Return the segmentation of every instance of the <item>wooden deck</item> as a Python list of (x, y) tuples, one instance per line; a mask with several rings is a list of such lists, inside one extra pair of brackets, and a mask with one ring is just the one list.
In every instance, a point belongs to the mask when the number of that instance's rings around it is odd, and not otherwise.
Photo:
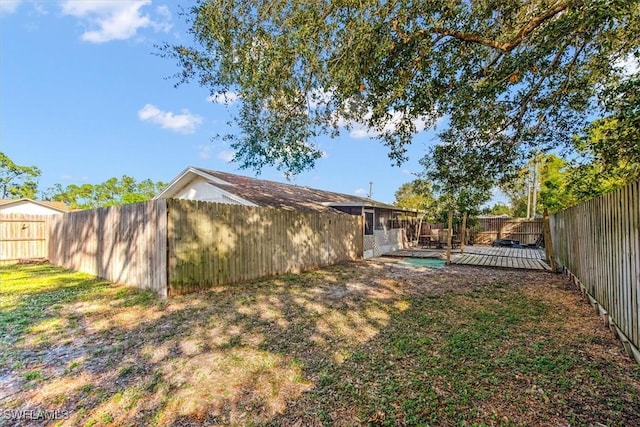
[[(460, 253), (459, 249), (453, 250), (451, 260), (453, 264), (517, 269), (536, 270), (550, 270), (549, 265), (545, 261), (545, 255), (544, 251), (540, 249), (475, 246), (467, 246), (464, 253)], [(395, 251), (386, 255), (400, 257), (442, 258), (445, 250), (415, 248), (411, 249)]]
[(491, 256), (517, 258), (536, 259), (543, 260), (546, 258), (545, 253), (543, 249), (521, 248), (502, 247), (480, 246), (467, 246), (465, 249), (465, 254), (471, 254)]
[[(532, 249), (496, 248), (475, 248), (471, 251), (465, 250), (464, 254), (458, 253), (452, 256), (452, 264), (467, 265), (495, 267), (534, 270), (550, 270), (544, 259), (544, 252), (540, 250)], [(522, 254), (517, 252), (522, 250)], [(482, 249), (491, 249), (486, 251)]]

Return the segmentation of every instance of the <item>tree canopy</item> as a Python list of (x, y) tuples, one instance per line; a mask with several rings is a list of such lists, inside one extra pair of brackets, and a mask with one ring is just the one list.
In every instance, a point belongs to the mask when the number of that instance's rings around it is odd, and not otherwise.
[(60, 184), (57, 184), (48, 190), (45, 198), (52, 200), (64, 202), (68, 206), (73, 209), (88, 209), (134, 203), (149, 200), (167, 185), (162, 182), (154, 182), (148, 179), (138, 182), (133, 178), (124, 174), (120, 179), (113, 177), (100, 184), (92, 184), (88, 183), (80, 185), (71, 184), (64, 187)]
[(35, 198), (37, 192), (38, 182), (41, 172), (39, 168), (35, 166), (21, 166), (16, 164), (7, 156), (0, 151), (0, 199), (10, 198), (14, 199), (25, 198)]
[(407, 209), (413, 209), (424, 213), (430, 220), (434, 220), (436, 213), (439, 210), (437, 197), (434, 193), (433, 184), (429, 181), (419, 178), (404, 184), (395, 192), (395, 200), (394, 205)]
[(618, 85), (609, 86), (606, 90), (607, 95), (604, 104), (608, 116), (593, 121), (587, 128), (584, 136), (576, 136), (574, 143), (576, 150), (580, 156), (573, 168), (570, 178), (570, 185), (578, 200), (584, 200), (610, 190), (640, 179), (640, 75), (636, 74), (625, 80)]
[(236, 151), (236, 159), (244, 167), (257, 169), (270, 164), (292, 174), (311, 167), (322, 154), (316, 143), (319, 134), (337, 135), (341, 128), (357, 122), (371, 127), (389, 148), (389, 157), (396, 163), (402, 162), (420, 120), (429, 126), (445, 116), (448, 124), (440, 133), (442, 143), (464, 157), (467, 149), (475, 156), (480, 152), (488, 176), (503, 173), (519, 160), (527, 159), (532, 151), (568, 143), (586, 125), (586, 111), (594, 112), (596, 96), (621, 80), (621, 61), (638, 52), (640, 28), (640, 3), (635, 0), (549, 0), (407, 1), (341, 1), (202, 0), (186, 12), (194, 44), (161, 46), (161, 54), (177, 61), (179, 82), (197, 81), (213, 94), (236, 92), (241, 100), (236, 120), (239, 131), (226, 136)]
[(525, 217), (528, 212), (528, 203), (534, 201), (529, 199), (533, 192), (532, 167), (536, 168), (535, 183), (538, 196), (535, 204), (532, 208), (531, 216), (541, 215), (545, 207), (553, 213), (576, 204), (579, 200), (574, 193), (571, 181), (574, 171), (574, 167), (570, 162), (555, 154), (544, 154), (532, 159), (507, 182), (501, 183), (500, 188), (509, 198), (511, 205), (511, 213), (517, 217)]

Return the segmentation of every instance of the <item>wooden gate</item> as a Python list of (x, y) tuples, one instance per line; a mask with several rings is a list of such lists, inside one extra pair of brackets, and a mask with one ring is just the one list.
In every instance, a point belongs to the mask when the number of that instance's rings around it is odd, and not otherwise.
[(13, 262), (26, 259), (44, 259), (48, 257), (48, 215), (0, 214), (0, 262)]

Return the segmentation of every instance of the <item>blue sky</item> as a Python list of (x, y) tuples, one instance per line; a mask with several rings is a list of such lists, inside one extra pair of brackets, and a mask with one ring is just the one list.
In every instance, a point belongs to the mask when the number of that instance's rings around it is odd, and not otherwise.
[[(18, 164), (38, 166), (42, 171), (39, 188), (45, 189), (59, 183), (63, 185), (102, 182), (110, 177), (128, 175), (140, 180), (169, 181), (189, 165), (253, 176), (255, 171), (241, 169), (229, 161), (233, 151), (221, 142), (210, 140), (213, 135), (230, 131), (227, 125), (234, 106), (213, 102), (208, 96), (208, 91), (195, 83), (174, 88), (175, 81), (169, 77), (179, 70), (173, 61), (155, 55), (154, 43), (191, 43), (184, 19), (178, 15), (177, 2), (144, 1), (51, 1), (35, 2), (0, 0), (0, 150)], [(382, 143), (371, 139), (368, 129), (359, 128), (343, 132), (338, 139), (321, 139), (316, 141), (327, 155), (318, 161), (315, 169), (301, 174), (291, 181), (296, 184), (349, 194), (366, 195), (373, 181), (373, 199), (393, 203), (395, 191), (421, 170), (418, 161), (436, 141), (435, 132), (428, 131), (417, 134), (409, 151), (410, 160), (400, 167), (393, 166)], [(282, 173), (272, 169), (263, 169), (260, 178), (286, 182)]]

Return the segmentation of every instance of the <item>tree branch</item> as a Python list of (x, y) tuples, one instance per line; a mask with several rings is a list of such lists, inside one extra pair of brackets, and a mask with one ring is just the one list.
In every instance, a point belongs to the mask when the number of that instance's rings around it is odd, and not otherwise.
[(477, 34), (461, 32), (456, 30), (436, 27), (432, 29), (434, 33), (455, 38), (462, 41), (480, 44), (496, 49), (505, 53), (509, 53), (519, 45), (521, 44), (524, 39), (541, 25), (569, 7), (570, 0), (559, 2), (542, 14), (533, 18), (519, 30), (517, 34), (509, 41), (503, 42), (481, 36)]
[(512, 122), (516, 128), (516, 138), (519, 139), (522, 132), (523, 122), (524, 116), (529, 108), (529, 104), (533, 98), (538, 92), (543, 84), (557, 67), (567, 47), (566, 42), (558, 51), (550, 64), (545, 71), (541, 75), (539, 79), (528, 92), (520, 102), (520, 107), (518, 113)]

